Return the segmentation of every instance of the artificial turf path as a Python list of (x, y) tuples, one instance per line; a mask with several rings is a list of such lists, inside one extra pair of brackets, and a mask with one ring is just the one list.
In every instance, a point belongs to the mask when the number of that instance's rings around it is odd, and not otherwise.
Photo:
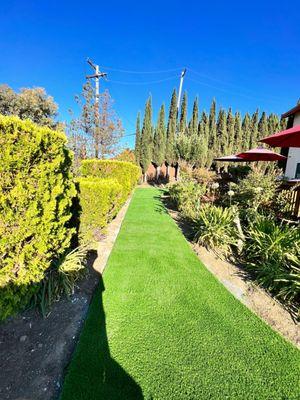
[(62, 393), (62, 400), (80, 400), (181, 399), (251, 399), (255, 400), (270, 399), (299, 399), (300, 352), (284, 340), (231, 295), (202, 265), (173, 221), (165, 211), (159, 198), (161, 192), (155, 188), (136, 189), (110, 257), (103, 278), (90, 306), (89, 313), (73, 358), (67, 372)]

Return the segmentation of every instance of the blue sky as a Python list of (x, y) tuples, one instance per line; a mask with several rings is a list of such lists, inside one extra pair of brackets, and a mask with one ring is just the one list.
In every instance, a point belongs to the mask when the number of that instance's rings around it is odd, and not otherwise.
[[(0, 26), (0, 82), (9, 84), (15, 89), (22, 87), (43, 86), (59, 105), (60, 119), (67, 119), (69, 107), (76, 110), (74, 95), (80, 92), (86, 74), (91, 73), (85, 59), (89, 57), (108, 73), (109, 82), (101, 82), (101, 88), (108, 88), (115, 101), (115, 107), (123, 122), (127, 136), (133, 133), (137, 111), (143, 109), (146, 98), (151, 92), (155, 112), (163, 101), (168, 105), (172, 88), (178, 87), (180, 70), (183, 66), (188, 69), (184, 86), (190, 101), (198, 94), (201, 108), (208, 110), (212, 97), (216, 98), (218, 105), (226, 108), (231, 106), (236, 110), (253, 112), (257, 108), (271, 112), (281, 113), (292, 107), (300, 96), (300, 42), (299, 5), (298, 1), (256, 1), (247, 2), (235, 1), (206, 1), (155, 1), (148, 2), (126, 1), (87, 2), (79, 1), (12, 1), (1, 3)], [(114, 71), (113, 69), (143, 72), (162, 71), (166, 72), (134, 74)], [(123, 138), (123, 143), (133, 145), (133, 135)]]

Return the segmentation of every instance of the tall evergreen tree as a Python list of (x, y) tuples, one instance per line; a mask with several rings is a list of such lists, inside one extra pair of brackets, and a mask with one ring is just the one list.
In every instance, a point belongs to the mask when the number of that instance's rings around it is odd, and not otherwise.
[(264, 137), (268, 136), (268, 123), (267, 116), (265, 112), (263, 112), (259, 121), (258, 125), (258, 129), (259, 139), (263, 138)]
[(218, 114), (217, 125), (217, 144), (218, 146), (214, 148), (215, 153), (214, 156), (219, 156), (226, 155), (227, 153), (227, 146), (228, 140), (227, 133), (226, 114), (225, 110), (221, 109)]
[(242, 151), (243, 145), (243, 132), (241, 126), (241, 116), (239, 112), (236, 112), (234, 118), (234, 143), (232, 151), (232, 153), (238, 153)]
[(141, 155), (141, 139), (140, 120), (140, 112), (138, 112), (137, 116), (136, 125), (135, 144), (135, 156), (136, 164), (139, 165), (140, 165)]
[(141, 137), (141, 145), (140, 162), (144, 176), (144, 180), (148, 179), (147, 178), (147, 170), (151, 162), (152, 154), (153, 141), (152, 132), (152, 105), (151, 98), (150, 96), (146, 103), (144, 116), (142, 132)]
[(216, 102), (214, 98), (211, 104), (209, 116), (209, 145), (211, 148), (214, 147), (214, 146), (216, 142)]
[(174, 89), (171, 100), (167, 127), (166, 142), (166, 161), (169, 165), (173, 165), (177, 161), (176, 157), (175, 144), (176, 133), (177, 119), (177, 99), (176, 90)]
[(234, 145), (235, 135), (235, 128), (234, 130), (235, 121), (234, 117), (232, 113), (232, 109), (230, 108), (229, 108), (227, 116), (227, 150), (228, 154), (232, 154)]
[(249, 144), (250, 148), (256, 147), (258, 144), (258, 135), (259, 137), (258, 131), (259, 113), (258, 108), (253, 114), (251, 118), (251, 134)]
[(165, 152), (166, 140), (165, 117), (165, 109), (163, 104), (160, 109), (160, 110), (155, 131), (153, 143), (153, 154), (152, 161), (156, 164), (157, 168), (157, 179), (159, 176), (160, 172), (160, 168), (162, 164), (165, 160)]
[(179, 133), (185, 133), (187, 125), (187, 92), (185, 92), (182, 99), (180, 115), (179, 128)]
[(251, 131), (251, 119), (249, 113), (246, 113), (243, 120), (242, 125), (243, 137), (243, 141), (242, 150), (248, 150), (250, 149), (250, 145)]
[(196, 135), (198, 132), (198, 98), (196, 97), (194, 101), (193, 108), (192, 116), (189, 125), (189, 134), (192, 135)]

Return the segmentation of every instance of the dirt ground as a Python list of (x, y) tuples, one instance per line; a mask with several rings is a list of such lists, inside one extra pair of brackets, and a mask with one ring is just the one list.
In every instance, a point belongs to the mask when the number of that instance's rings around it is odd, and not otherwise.
[(98, 251), (91, 252), (88, 262), (88, 272), (86, 277), (81, 281), (70, 299), (63, 299), (54, 304), (47, 318), (43, 318), (36, 310), (29, 310), (0, 324), (0, 400), (52, 400), (58, 398), (63, 379), (65, 369), (69, 362), (86, 316), (93, 292), (99, 280), (99, 273), (103, 272), (130, 201), (129, 199), (114, 220), (109, 224), (105, 237), (98, 244)]
[(294, 319), (288, 310), (281, 304), (251, 280), (242, 268), (234, 264), (221, 259), (215, 254), (205, 248), (191, 242), (190, 237), (190, 229), (180, 220), (178, 212), (168, 207), (168, 202), (166, 199), (166, 205), (170, 215), (178, 225), (189, 241), (191, 246), (207, 269), (238, 299), (268, 324), (275, 330), (300, 349), (300, 325)]

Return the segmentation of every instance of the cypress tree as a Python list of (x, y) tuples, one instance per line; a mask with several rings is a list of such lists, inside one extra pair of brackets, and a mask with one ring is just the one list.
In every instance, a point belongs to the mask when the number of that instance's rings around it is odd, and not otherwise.
[(152, 132), (152, 109), (151, 98), (150, 96), (146, 103), (144, 116), (142, 132), (141, 137), (141, 146), (140, 161), (145, 181), (147, 178), (146, 173), (149, 166), (151, 162), (152, 154), (152, 147), (153, 143)]
[(136, 126), (135, 145), (135, 156), (136, 164), (139, 165), (140, 165), (141, 153), (141, 140), (140, 121), (140, 113), (139, 111), (137, 115)]
[(196, 135), (198, 132), (198, 98), (196, 97), (193, 105), (193, 109), (192, 116), (191, 120), (189, 124), (189, 134), (192, 135)]
[(165, 117), (165, 109), (163, 104), (160, 109), (159, 116), (157, 121), (157, 125), (155, 129), (153, 148), (153, 155), (152, 160), (157, 166), (157, 179), (160, 173), (160, 167), (165, 160), (165, 152), (166, 140)]
[(229, 108), (227, 116), (227, 150), (228, 154), (232, 154), (234, 145), (235, 137), (235, 128), (234, 130), (235, 121), (234, 117), (232, 113), (232, 109), (230, 108)]
[(216, 143), (216, 102), (214, 98), (211, 104), (209, 116), (209, 123), (208, 121), (209, 129), (209, 145), (211, 149), (213, 149)]
[(227, 148), (228, 140), (227, 133), (226, 114), (225, 110), (220, 109), (218, 116), (217, 125), (217, 137), (218, 147), (216, 150), (215, 148), (216, 152), (215, 156), (225, 156), (227, 152)]
[(272, 113), (272, 114), (269, 115), (268, 120), (268, 135), (274, 134), (280, 130), (280, 122), (278, 116)]
[(258, 131), (259, 139), (263, 138), (264, 137), (268, 136), (268, 122), (267, 117), (265, 112), (263, 112), (259, 121), (258, 126)]
[(179, 133), (184, 133), (186, 132), (187, 122), (187, 92), (185, 92), (182, 99), (180, 116), (179, 127)]
[(258, 108), (253, 114), (251, 118), (251, 131), (250, 142), (249, 144), (250, 148), (255, 147), (259, 144), (257, 144), (258, 138), (258, 127), (259, 113)]
[(234, 144), (233, 146), (232, 153), (238, 153), (242, 151), (243, 145), (243, 133), (241, 127), (241, 116), (239, 112), (236, 112), (234, 118)]
[(210, 167), (213, 159), (209, 156), (208, 142), (209, 140), (209, 121), (208, 116), (204, 110), (201, 115), (201, 118), (199, 124), (198, 133), (201, 143), (201, 154), (199, 158), (199, 166), (202, 167)]
[(242, 146), (242, 150), (249, 150), (250, 148), (251, 129), (251, 119), (249, 113), (246, 113), (243, 120), (242, 124), (243, 140)]
[(176, 162), (175, 141), (176, 136), (177, 116), (177, 99), (176, 90), (174, 89), (171, 100), (168, 120), (166, 138), (166, 162), (170, 165), (174, 164)]

